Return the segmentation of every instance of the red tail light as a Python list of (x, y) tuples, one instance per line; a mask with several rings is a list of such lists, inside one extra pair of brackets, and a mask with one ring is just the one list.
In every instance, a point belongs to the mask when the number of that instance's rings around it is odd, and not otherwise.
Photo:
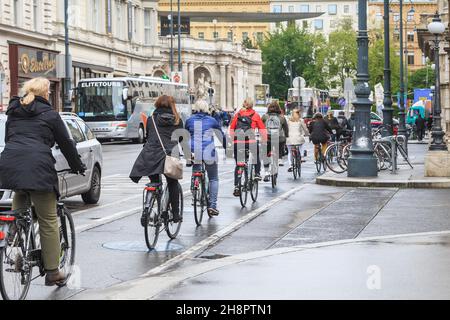
[(245, 162), (238, 162), (237, 165), (239, 167), (245, 167), (246, 163), (245, 165)]
[(237, 172), (239, 175), (243, 173), (243, 171), (242, 170), (238, 170)]
[(10, 222), (15, 220), (15, 217), (13, 216), (0, 216), (0, 221), (3, 221)]
[(202, 172), (194, 172), (193, 175), (195, 177), (201, 177), (202, 176)]
[(155, 187), (145, 187), (145, 190), (150, 191), (156, 191), (157, 188)]
[(4, 232), (0, 231), (0, 240), (4, 240), (6, 235), (5, 234)]

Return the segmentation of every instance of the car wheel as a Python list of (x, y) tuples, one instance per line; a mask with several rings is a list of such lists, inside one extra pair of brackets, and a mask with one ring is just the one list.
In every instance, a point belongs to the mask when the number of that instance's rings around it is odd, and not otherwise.
[(83, 194), (82, 193), (82, 198), (85, 203), (88, 204), (96, 204), (99, 200), (101, 192), (101, 174), (99, 169), (95, 166), (92, 174), (90, 187), (89, 191)]

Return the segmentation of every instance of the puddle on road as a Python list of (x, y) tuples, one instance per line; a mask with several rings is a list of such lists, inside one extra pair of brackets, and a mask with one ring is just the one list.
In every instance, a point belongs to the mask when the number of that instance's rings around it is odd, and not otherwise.
[(158, 244), (154, 250), (149, 250), (145, 243), (141, 241), (117, 241), (115, 242), (108, 242), (103, 244), (102, 247), (108, 249), (122, 251), (146, 252), (160, 252), (179, 251), (185, 248), (181, 245), (173, 243), (164, 243)]

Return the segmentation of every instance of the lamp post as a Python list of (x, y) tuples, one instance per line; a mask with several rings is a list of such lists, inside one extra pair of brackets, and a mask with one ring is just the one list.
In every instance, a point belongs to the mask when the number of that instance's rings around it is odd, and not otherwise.
[[(405, 107), (404, 94), (405, 90), (404, 85), (404, 69), (403, 60), (404, 56), (403, 41), (403, 0), (399, 0), (399, 8), (400, 14), (399, 12), (400, 17), (399, 21), (400, 27), (399, 39), (400, 45), (400, 100), (398, 106), (399, 111), (398, 113), (399, 119), (399, 123), (398, 134), (407, 137), (407, 134), (405, 118)], [(405, 151), (407, 146), (407, 139), (405, 139)]]
[[(181, 56), (181, 21), (180, 4), (180, 0), (177, 1), (177, 2), (178, 20), (178, 42), (178, 71), (180, 72), (182, 71)], [(184, 78), (183, 81), (185, 81)]]
[(65, 65), (64, 94), (64, 104), (63, 111), (69, 112), (72, 110), (70, 93), (71, 89), (71, 80), (70, 76), (71, 66), (71, 59), (69, 49), (69, 38), (68, 15), (68, 4), (69, 0), (64, 0), (64, 7), (65, 13), (64, 17), (65, 37)]
[(174, 32), (173, 17), (173, 5), (172, 0), (170, 0), (170, 71), (173, 72), (173, 36)]
[(392, 106), (391, 85), (390, 55), (390, 45), (389, 22), (389, 0), (384, 0), (384, 53), (385, 57), (384, 72), (384, 86), (383, 115), (383, 123), (386, 129), (382, 133), (383, 136), (388, 136), (393, 134), (393, 110)]
[(436, 150), (443, 151), (447, 151), (447, 146), (443, 138), (445, 134), (442, 129), (441, 122), (441, 113), (440, 90), (440, 81), (439, 58), (439, 36), (445, 32), (445, 25), (441, 21), (441, 20), (437, 11), (428, 27), (428, 31), (435, 36), (434, 45), (435, 79), (435, 84), (433, 110), (433, 115), (432, 140), (429, 149), (431, 151)]
[(368, 43), (369, 41), (367, 31), (367, 0), (358, 0), (358, 37), (357, 35), (358, 51), (357, 84), (355, 91), (356, 95), (356, 100), (352, 103), (355, 107), (355, 128), (351, 150), (351, 154), (348, 160), (348, 177), (376, 177), (378, 173), (377, 166), (377, 160), (374, 156), (374, 152), (371, 134), (370, 113), (372, 102), (368, 99), (370, 94), (368, 63)]

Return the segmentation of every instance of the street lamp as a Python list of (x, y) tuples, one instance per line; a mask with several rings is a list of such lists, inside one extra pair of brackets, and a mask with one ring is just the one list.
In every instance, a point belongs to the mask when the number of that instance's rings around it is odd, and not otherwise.
[(405, 110), (404, 91), (405, 93), (404, 80), (404, 69), (403, 60), (404, 56), (403, 41), (403, 0), (399, 0), (400, 17), (399, 21), (400, 27), (399, 39), (400, 45), (400, 100), (398, 105), (399, 113), (398, 111), (399, 119), (399, 125), (398, 134), (406, 137), (404, 145), (405, 150), (407, 151), (407, 136)]
[(440, 81), (439, 58), (439, 36), (445, 32), (445, 25), (441, 21), (441, 20), (437, 11), (428, 27), (428, 31), (435, 35), (434, 45), (435, 79), (435, 84), (433, 110), (433, 115), (432, 140), (429, 149), (431, 151), (436, 150), (443, 151), (447, 151), (447, 146), (443, 138), (445, 134), (441, 126), (441, 116), (440, 93)]
[(386, 129), (382, 133), (383, 136), (389, 136), (393, 134), (393, 110), (392, 106), (391, 85), (390, 55), (390, 47), (389, 40), (390, 42), (389, 25), (389, 0), (384, 0), (384, 53), (385, 57), (384, 74), (384, 95), (383, 106), (383, 123)]
[(368, 99), (370, 94), (369, 80), (368, 53), (368, 44), (369, 42), (367, 30), (367, 0), (358, 0), (358, 34), (357, 38), (358, 50), (357, 85), (355, 90), (356, 100), (352, 103), (355, 107), (355, 129), (353, 137), (353, 143), (351, 147), (351, 154), (348, 160), (348, 177), (376, 177), (378, 173), (377, 166), (377, 160), (374, 156), (374, 152), (371, 134), (370, 113), (372, 102)]
[(65, 14), (64, 16), (65, 38), (65, 65), (64, 94), (64, 105), (63, 109), (65, 112), (69, 112), (72, 110), (71, 103), (71, 79), (70, 75), (72, 66), (71, 65), (71, 59), (69, 49), (69, 38), (68, 15), (68, 11), (69, 1), (65, 0), (64, 3)]

